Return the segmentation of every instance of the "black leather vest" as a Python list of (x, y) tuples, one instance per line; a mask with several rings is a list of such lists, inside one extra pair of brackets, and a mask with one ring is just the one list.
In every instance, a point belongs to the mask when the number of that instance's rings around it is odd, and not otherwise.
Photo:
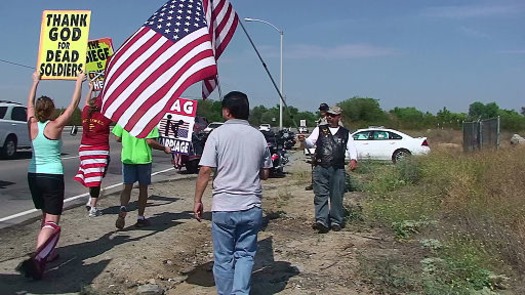
[(344, 168), (346, 146), (349, 139), (349, 130), (343, 127), (339, 127), (339, 129), (333, 136), (329, 129), (329, 125), (319, 125), (319, 135), (316, 142), (315, 159), (316, 165), (320, 165), (324, 167)]

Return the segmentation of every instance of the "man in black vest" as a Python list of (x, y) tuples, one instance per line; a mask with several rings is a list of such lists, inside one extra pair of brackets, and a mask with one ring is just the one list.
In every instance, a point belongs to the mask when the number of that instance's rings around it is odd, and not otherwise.
[[(328, 124), (327, 119), (327, 114), (326, 112), (328, 111), (329, 107), (326, 103), (321, 103), (319, 109), (318, 108), (321, 117), (315, 122), (317, 126), (321, 125)], [(306, 153), (309, 154), (307, 155), (312, 157), (312, 173), (311, 182), (307, 187), (306, 185), (305, 190), (313, 190), (313, 169), (315, 160), (314, 158), (314, 154)], [(300, 135), (298, 140), (302, 141), (300, 137), (305, 137)]]
[[(321, 103), (319, 108), (319, 112), (321, 116), (316, 122), (317, 126), (323, 125), (327, 125), (328, 121), (327, 116), (328, 118), (327, 112), (329, 108), (329, 106), (325, 103)], [(314, 154), (311, 154), (312, 158), (312, 179), (311, 183), (307, 186), (306, 185), (305, 190), (312, 190), (313, 188), (313, 170), (315, 162)], [(344, 126), (341, 120), (338, 121), (339, 126), (344, 127)], [(299, 137), (303, 137), (305, 136), (299, 135)], [(306, 154), (310, 155), (310, 152)]]
[(320, 233), (326, 233), (331, 229), (338, 232), (344, 225), (344, 221), (343, 198), (345, 190), (345, 154), (350, 160), (348, 166), (351, 171), (357, 169), (357, 151), (352, 137), (349, 130), (339, 125), (342, 109), (337, 106), (331, 106), (327, 112), (327, 125), (320, 125), (314, 129), (308, 138), (299, 138), (304, 141), (307, 148), (316, 146), (315, 153), (315, 166), (313, 174), (313, 188), (315, 196), (314, 200), (315, 212), (315, 222), (312, 227)]

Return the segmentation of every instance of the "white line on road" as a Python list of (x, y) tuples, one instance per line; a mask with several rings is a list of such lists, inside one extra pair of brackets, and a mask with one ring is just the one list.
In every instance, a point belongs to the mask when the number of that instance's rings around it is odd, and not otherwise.
[[(0, 218), (0, 222), (3, 222), (26, 215), (38, 212), (40, 211), (36, 209), (31, 209), (26, 211), (25, 211), (15, 214), (2, 218)], [(90, 194), (89, 193), (86, 193), (68, 198), (64, 200), (64, 203), (70, 202), (76, 200), (80, 198), (86, 197)], [(170, 168), (152, 173), (152, 176), (173, 170), (176, 168), (171, 167), (173, 168)], [(108, 186), (102, 189), (106, 190), (114, 188), (123, 184), (122, 182)]]
[(64, 160), (75, 159), (79, 157), (77, 156), (71, 156), (69, 157), (63, 157), (60, 159)]

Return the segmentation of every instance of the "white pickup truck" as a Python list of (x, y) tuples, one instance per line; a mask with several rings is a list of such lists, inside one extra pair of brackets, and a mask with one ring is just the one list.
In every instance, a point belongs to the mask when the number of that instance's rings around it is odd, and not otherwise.
[(25, 106), (19, 103), (5, 100), (0, 100), (0, 155), (4, 158), (10, 159), (14, 157), (18, 149), (25, 148), (31, 148), (31, 143), (28, 132), (27, 121), (27, 110)]

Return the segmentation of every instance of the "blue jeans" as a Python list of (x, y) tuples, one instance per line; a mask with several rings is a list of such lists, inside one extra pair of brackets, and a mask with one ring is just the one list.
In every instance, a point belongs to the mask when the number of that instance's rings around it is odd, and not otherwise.
[(313, 188), (315, 196), (314, 198), (315, 216), (316, 222), (321, 222), (328, 227), (332, 224), (336, 224), (343, 226), (344, 211), (343, 208), (343, 200), (345, 189), (345, 172), (344, 168), (324, 167), (318, 165), (314, 168), (313, 175)]
[(228, 212), (220, 211), (212, 212), (212, 236), (214, 252), (214, 260), (213, 273), (218, 295), (243, 294), (249, 294), (251, 285), (251, 277), (254, 260), (257, 248), (257, 235), (261, 227), (262, 221), (262, 208), (255, 207), (244, 211), (238, 211)]

